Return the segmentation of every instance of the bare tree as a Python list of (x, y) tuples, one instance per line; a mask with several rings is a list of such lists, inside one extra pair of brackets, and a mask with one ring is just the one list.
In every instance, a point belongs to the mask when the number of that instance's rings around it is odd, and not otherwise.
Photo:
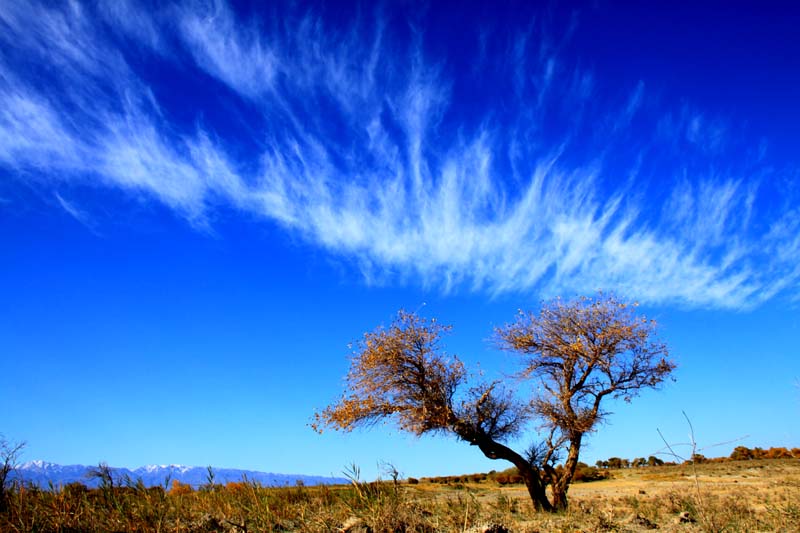
[(7, 441), (4, 436), (0, 434), (0, 512), (6, 511), (8, 494), (11, 483), (11, 475), (17, 467), (17, 464), (25, 446), (24, 442), (15, 443)]
[[(402, 310), (388, 329), (380, 328), (367, 334), (355, 347), (346, 379), (346, 390), (340, 400), (315, 415), (314, 429), (320, 431), (325, 427), (348, 431), (391, 418), (403, 430), (419, 435), (438, 432), (447, 433), (478, 447), (487, 458), (508, 460), (517, 468), (526, 485), (535, 509), (551, 511), (566, 506), (566, 490), (574, 475), (582, 436), (601, 419), (600, 400), (609, 395), (632, 396), (637, 388), (657, 385), (674, 367), (664, 359), (654, 366), (652, 358), (667, 354), (664, 345), (650, 340), (653, 325), (626, 313), (627, 305), (608, 298), (594, 300), (583, 299), (566, 307), (559, 301), (544, 305), (541, 316), (524, 315), (515, 323), (496, 331), (501, 346), (524, 354), (522, 378), (540, 378), (546, 394), (524, 403), (497, 381), (469, 386), (464, 365), (455, 355), (448, 357), (440, 346), (441, 337), (452, 328)], [(534, 418), (541, 418), (545, 439), (521, 454), (504, 444), (510, 437), (515, 436)], [(561, 332), (561, 340), (571, 347), (565, 355), (555, 349), (559, 341), (542, 332), (556, 333), (556, 324), (552, 322), (560, 308), (570, 329)], [(563, 448), (568, 450), (567, 464), (558, 471), (555, 465)], [(583, 406), (588, 398), (596, 398), (597, 409)], [(546, 487), (552, 485), (554, 496), (552, 504), (547, 498)], [(540, 369), (555, 369), (561, 363), (563, 374)], [(578, 335), (581, 330), (590, 333), (583, 341)], [(608, 385), (602, 385), (605, 372), (610, 376)], [(573, 320), (567, 320), (567, 309), (572, 309)], [(638, 324), (645, 325), (650, 333), (644, 334)], [(589, 320), (579, 328), (576, 324)]]

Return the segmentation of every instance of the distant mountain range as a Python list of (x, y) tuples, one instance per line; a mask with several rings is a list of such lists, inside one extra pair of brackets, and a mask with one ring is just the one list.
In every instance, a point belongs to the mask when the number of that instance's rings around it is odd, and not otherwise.
[[(196, 488), (208, 482), (209, 475), (208, 467), (194, 467), (179, 465), (150, 465), (133, 469), (109, 467), (115, 483), (124, 484), (129, 480), (134, 483), (141, 479), (145, 486), (165, 486), (175, 480), (192, 486)], [(41, 461), (31, 461), (18, 466), (13, 476), (17, 479), (46, 488), (51, 482), (55, 487), (78, 481), (89, 487), (96, 487), (100, 481), (90, 474), (97, 466), (73, 465), (62, 465)], [(219, 468), (212, 468), (215, 484), (241, 481), (245, 479), (266, 486), (294, 486), (299, 482), (305, 485), (336, 484), (349, 483), (346, 478), (270, 473), (246, 470)]]

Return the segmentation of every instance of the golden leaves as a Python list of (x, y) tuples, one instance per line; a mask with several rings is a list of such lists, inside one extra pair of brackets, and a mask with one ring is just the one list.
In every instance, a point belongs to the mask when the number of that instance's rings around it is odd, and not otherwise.
[(515, 322), (494, 331), (499, 347), (522, 354), (524, 367), (519, 375), (524, 378), (537, 377), (543, 379), (546, 390), (555, 397), (539, 405), (539, 413), (563, 430), (577, 429), (584, 431), (593, 426), (602, 415), (599, 409), (601, 399), (608, 395), (624, 397), (627, 401), (642, 388), (658, 386), (676, 366), (669, 360), (667, 346), (656, 338), (656, 322), (635, 314), (638, 304), (625, 302), (613, 296), (600, 293), (595, 297), (583, 297), (570, 301), (556, 299), (544, 304), (538, 314), (522, 313)]
[(324, 425), (348, 432), (358, 426), (369, 424), (386, 417), (395, 417), (401, 428), (418, 434), (447, 427), (453, 417), (452, 399), (465, 374), (463, 364), (456, 358), (444, 358), (438, 347), (441, 336), (450, 330), (450, 326), (438, 324), (434, 319), (429, 321), (412, 313), (401, 311), (388, 329), (379, 328), (364, 335), (352, 354), (350, 368), (346, 378), (346, 395), (337, 403), (316, 414), (312, 428), (319, 432)]

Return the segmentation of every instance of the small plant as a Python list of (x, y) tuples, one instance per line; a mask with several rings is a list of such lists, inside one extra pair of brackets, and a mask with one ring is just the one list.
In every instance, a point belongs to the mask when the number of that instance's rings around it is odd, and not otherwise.
[[(665, 453), (678, 461), (690, 466), (694, 487), (694, 492), (692, 496), (680, 495), (678, 499), (684, 507), (682, 511), (686, 516), (688, 520), (694, 520), (695, 515), (699, 520), (702, 528), (706, 531), (713, 533), (724, 531), (732, 523), (730, 519), (726, 519), (722, 513), (715, 512), (710, 504), (701, 487), (698, 465), (708, 463), (708, 459), (699, 452), (692, 423), (687, 414), (682, 412), (689, 428), (689, 442), (680, 444), (669, 444), (659, 430), (657, 430), (659, 435), (666, 446)], [(690, 452), (688, 459), (680, 455), (674, 450), (678, 446), (689, 446)], [(717, 446), (728, 443), (721, 443), (713, 446)], [(728, 510), (732, 509), (729, 502)]]

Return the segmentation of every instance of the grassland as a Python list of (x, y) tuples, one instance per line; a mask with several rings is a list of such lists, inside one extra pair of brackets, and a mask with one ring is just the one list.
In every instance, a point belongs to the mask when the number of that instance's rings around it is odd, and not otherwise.
[(11, 490), (0, 516), (0, 532), (154, 531), (159, 532), (217, 532), (298, 531), (320, 532), (447, 531), (591, 532), (596, 531), (741, 531), (800, 531), (800, 459), (780, 459), (622, 469), (611, 471), (612, 479), (572, 485), (569, 510), (558, 514), (534, 514), (523, 486), (515, 485), (500, 486), (492, 481), (442, 484), (393, 482), (369, 483), (355, 481), (349, 486), (266, 488), (248, 482), (210, 486), (197, 491), (178, 484), (168, 489), (148, 488), (136, 483), (90, 490), (78, 485), (40, 490), (29, 488)]

